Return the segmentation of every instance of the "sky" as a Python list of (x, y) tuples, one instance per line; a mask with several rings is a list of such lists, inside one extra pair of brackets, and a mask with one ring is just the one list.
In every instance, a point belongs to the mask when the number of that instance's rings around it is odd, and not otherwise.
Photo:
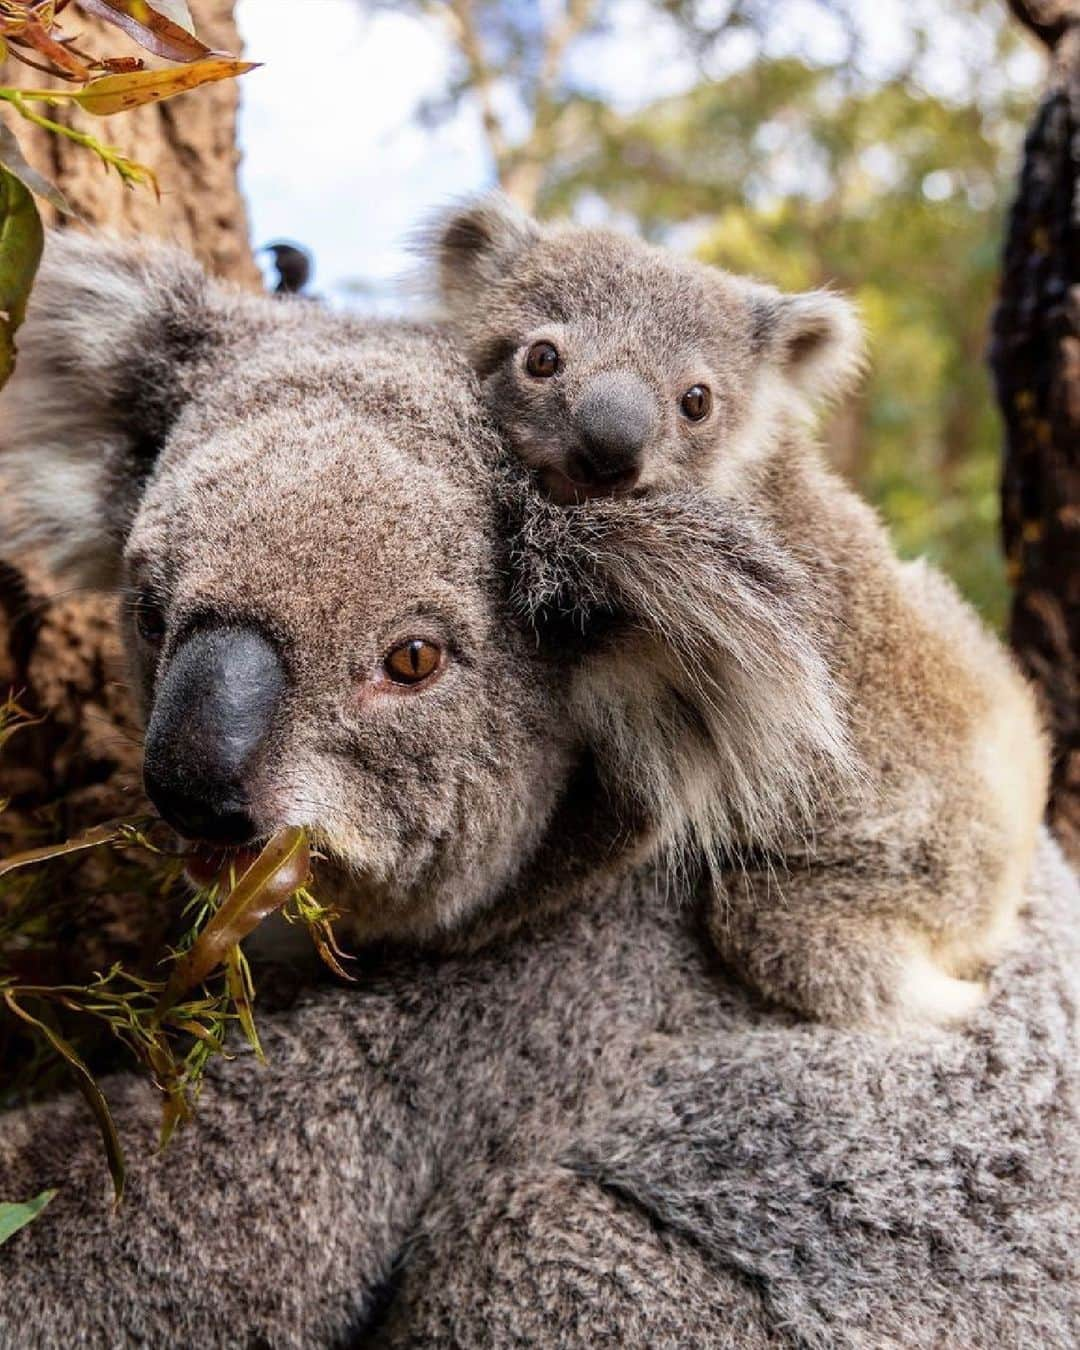
[[(237, 13), (247, 56), (265, 64), (241, 80), (242, 183), (250, 208), (253, 242), (257, 247), (282, 238), (304, 243), (316, 256), (315, 290), (333, 301), (392, 311), (407, 304), (407, 279), (414, 266), (406, 242), (411, 232), (446, 202), (492, 185), (493, 170), (475, 106), (467, 102), (453, 118), (433, 129), (415, 124), (416, 105), (442, 91), (451, 56), (436, 24), (383, 8), (369, 13), (358, 0), (304, 0), (305, 23), (296, 23), (296, 0), (238, 0)], [(610, 31), (576, 48), (570, 77), (626, 111), (690, 87), (698, 75), (655, 10), (642, 0), (619, 0)], [(973, 41), (971, 32), (951, 34), (947, 0), (858, 0), (863, 12), (867, 68), (884, 76), (905, 54), (905, 7), (932, 7), (940, 47), (927, 58), (926, 83), (938, 93), (961, 93), (956, 82), (969, 77), (973, 63), (956, 61), (957, 43)], [(772, 51), (802, 51), (821, 61), (836, 57), (842, 37), (812, 0), (784, 0), (784, 23), (776, 25)], [(722, 51), (713, 75), (721, 76), (750, 57), (737, 41)], [(1033, 55), (1030, 71), (1009, 72), (1008, 78), (1038, 78), (1039, 66)], [(1007, 75), (984, 67), (980, 76), (985, 82)], [(544, 10), (554, 0), (532, 0)]]
[[(441, 87), (449, 55), (430, 26), (404, 15), (383, 11), (370, 18), (354, 0), (304, 0), (319, 16), (318, 24), (296, 24), (293, 0), (239, 0), (238, 16), (247, 55), (266, 64), (243, 79), (240, 140), (243, 153), (242, 184), (248, 200), (256, 247), (284, 237), (306, 244), (317, 256), (314, 289), (338, 299), (345, 282), (366, 278), (392, 293), (393, 282), (410, 267), (404, 239), (437, 205), (490, 184), (491, 170), (480, 126), (468, 112), (435, 130), (417, 128), (411, 116), (419, 99)], [(327, 34), (332, 39), (332, 58), (327, 55)]]
[[(370, 12), (357, 0), (304, 0), (317, 22), (297, 24), (294, 0), (239, 0), (236, 13), (248, 56), (265, 64), (241, 81), (242, 184), (248, 199), (256, 247), (283, 237), (304, 243), (316, 254), (315, 290), (347, 302), (349, 282), (370, 282), (375, 291), (352, 298), (392, 309), (402, 303), (412, 262), (406, 244), (409, 234), (442, 204), (493, 185), (493, 169), (476, 108), (468, 103), (451, 120), (433, 129), (416, 126), (413, 115), (420, 101), (441, 93), (451, 58), (436, 24), (385, 9)], [(641, 0), (621, 0), (614, 32), (577, 51), (573, 73), (623, 109), (689, 87), (696, 73)], [(333, 46), (328, 70), (328, 36)]]

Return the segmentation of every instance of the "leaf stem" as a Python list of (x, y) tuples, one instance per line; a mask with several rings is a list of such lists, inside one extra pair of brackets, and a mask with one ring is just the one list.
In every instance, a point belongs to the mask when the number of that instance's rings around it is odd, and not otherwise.
[(94, 153), (108, 167), (114, 168), (127, 186), (146, 185), (152, 187), (156, 196), (160, 197), (160, 190), (156, 176), (151, 169), (128, 158), (117, 149), (106, 145), (93, 136), (55, 121), (33, 110), (27, 103), (27, 99), (36, 99), (56, 105), (66, 101), (63, 97), (42, 91), (27, 91), (0, 86), (0, 100), (9, 103), (26, 120), (30, 123), (82, 146)]

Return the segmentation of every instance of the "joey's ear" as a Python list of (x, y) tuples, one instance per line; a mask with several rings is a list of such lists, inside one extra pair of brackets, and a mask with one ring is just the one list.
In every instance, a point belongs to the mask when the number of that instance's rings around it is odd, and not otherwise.
[(521, 257), (540, 237), (540, 225), (501, 193), (492, 192), (457, 207), (437, 219), (419, 238), (420, 252), (433, 267), (439, 299), (452, 314), (462, 307), (475, 305), (478, 291), (503, 279), (519, 264)]
[(855, 384), (863, 368), (865, 349), (863, 330), (855, 307), (846, 299), (829, 291), (821, 290), (797, 294), (785, 294), (766, 287), (754, 286), (750, 304), (754, 337), (763, 358), (812, 403), (837, 397), (849, 391)]
[(142, 489), (171, 426), (186, 401), (214, 329), (207, 316), (211, 286), (202, 270), (188, 255), (158, 246), (138, 246), (65, 232), (50, 236), (18, 340), (17, 370), (0, 397), (0, 553), (35, 549), (57, 573), (85, 585), (112, 585), (126, 533)]

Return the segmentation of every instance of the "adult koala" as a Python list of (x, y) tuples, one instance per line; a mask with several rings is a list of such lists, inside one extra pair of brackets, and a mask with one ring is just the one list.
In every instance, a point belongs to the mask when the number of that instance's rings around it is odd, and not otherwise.
[[(992, 996), (963, 1032), (904, 1042), (807, 1024), (758, 1006), (711, 962), (693, 895), (677, 905), (648, 829), (615, 817), (588, 750), (568, 735), (565, 686), (584, 639), (571, 623), (541, 643), (521, 618), (524, 560), (564, 518), (537, 506), (483, 419), (474, 382), (447, 340), (418, 327), (363, 324), (222, 291), (176, 256), (60, 240), (52, 244), (23, 335), (19, 374), (1, 402), (0, 461), (20, 503), (20, 538), (32, 534), (71, 570), (129, 587), (128, 637), (148, 716), (148, 785), (169, 816), (194, 835), (237, 846), (289, 821), (310, 824), (333, 861), (319, 876), (351, 904), (360, 935), (397, 939), (373, 950), (358, 989), (316, 988), (261, 1022), (269, 1066), (243, 1058), (212, 1074), (198, 1123), (153, 1159), (158, 1106), (146, 1086), (121, 1079), (111, 1089), (136, 1165), (123, 1212), (110, 1215), (97, 1145), (79, 1102), (63, 1100), (5, 1115), (0, 1132), (0, 1194), (61, 1186), (51, 1209), (0, 1252), (0, 1345), (716, 1346), (1074, 1345), (1077, 1339), (1076, 887), (1052, 844), (1043, 845), (1020, 942), (995, 973)], [(797, 576), (721, 514), (711, 537), (689, 501), (673, 502), (666, 532), (679, 559), (722, 550), (734, 605), (781, 634), (799, 610), (787, 593)], [(583, 608), (602, 619), (608, 645), (631, 619), (591, 594)], [(596, 569), (646, 567), (630, 531)]]

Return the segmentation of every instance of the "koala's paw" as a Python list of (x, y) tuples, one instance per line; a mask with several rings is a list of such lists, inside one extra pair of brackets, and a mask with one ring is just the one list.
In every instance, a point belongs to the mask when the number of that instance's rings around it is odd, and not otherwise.
[(958, 978), (947, 973), (926, 952), (914, 952), (903, 961), (896, 997), (896, 1006), (899, 1016), (907, 1022), (947, 1027), (965, 1022), (983, 1004), (987, 988), (982, 981)]

